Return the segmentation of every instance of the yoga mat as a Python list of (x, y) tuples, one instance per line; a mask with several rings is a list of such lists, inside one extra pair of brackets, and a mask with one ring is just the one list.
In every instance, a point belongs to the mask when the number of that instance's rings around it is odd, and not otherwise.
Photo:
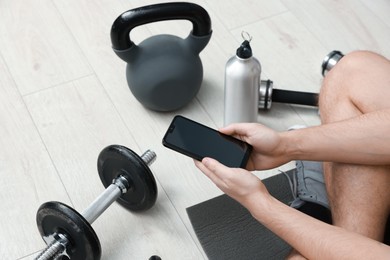
[[(237, 259), (243, 260), (248, 259), (284, 259), (290, 251), (291, 247), (254, 219), (246, 209), (238, 203), (226, 195), (222, 195), (188, 208), (187, 213), (197, 236), (205, 252), (210, 260), (216, 259), (220, 260)], [(291, 202), (293, 198), (286, 176), (281, 174), (263, 180), (263, 181), (270, 193), (279, 200), (285, 203)], [(291, 174), (292, 170), (287, 173)]]

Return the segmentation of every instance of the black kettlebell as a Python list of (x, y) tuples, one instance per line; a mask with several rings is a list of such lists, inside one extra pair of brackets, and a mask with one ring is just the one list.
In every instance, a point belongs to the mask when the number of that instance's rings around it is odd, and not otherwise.
[[(138, 101), (148, 108), (157, 111), (170, 111), (178, 109), (189, 103), (196, 95), (200, 88), (203, 77), (203, 69), (199, 54), (209, 42), (212, 33), (211, 26), (211, 21), (207, 11), (200, 6), (192, 3), (172, 2), (141, 7), (124, 12), (114, 21), (111, 31), (111, 39), (114, 52), (127, 63), (126, 75), (129, 88)], [(157, 35), (146, 39), (136, 46), (130, 39), (130, 33), (132, 29), (138, 26), (153, 22), (179, 19), (189, 20), (193, 26), (192, 30), (186, 39), (171, 35)]]

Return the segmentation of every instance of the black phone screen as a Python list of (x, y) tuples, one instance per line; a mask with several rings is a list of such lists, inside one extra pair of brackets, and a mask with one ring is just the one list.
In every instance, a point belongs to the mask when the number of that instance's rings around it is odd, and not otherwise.
[(163, 145), (174, 150), (200, 161), (205, 157), (210, 157), (229, 167), (239, 167), (244, 168), (248, 160), (252, 147), (245, 142), (230, 136), (222, 134), (218, 131), (191, 120), (182, 116), (176, 116), (169, 127), (163, 139)]

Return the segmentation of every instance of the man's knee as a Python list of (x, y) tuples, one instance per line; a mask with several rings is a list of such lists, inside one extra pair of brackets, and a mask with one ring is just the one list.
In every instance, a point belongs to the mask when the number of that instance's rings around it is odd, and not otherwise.
[(334, 95), (346, 97), (350, 92), (350, 88), (354, 88), (354, 86), (348, 83), (355, 78), (365, 74), (364, 71), (367, 65), (368, 60), (376, 58), (377, 54), (367, 51), (355, 51), (345, 55), (332, 69), (326, 76), (323, 81), (320, 93), (320, 104), (322, 99), (327, 98), (328, 95), (332, 96)]
[(323, 81), (320, 92), (319, 99), (319, 106), (322, 123), (327, 123), (346, 119), (357, 115), (358, 111), (354, 106), (354, 105), (351, 101), (351, 87), (355, 87), (348, 83), (348, 78), (356, 77), (360, 70), (358, 64), (362, 62), (362, 60), (366, 53), (361, 51), (347, 54), (329, 71)]
[(326, 74), (325, 81), (329, 78), (335, 77), (343, 79), (348, 78), (352, 75), (352, 76), (358, 72), (358, 76), (363, 75), (371, 66), (368, 65), (376, 65), (379, 60), (383, 60), (388, 61), (387, 59), (380, 55), (376, 53), (369, 51), (362, 50), (354, 51), (347, 54), (341, 59), (339, 61), (331, 70), (331, 71)]
[(319, 103), (320, 111), (325, 113), (325, 122), (328, 121), (328, 116), (333, 117), (334, 112), (345, 113), (345, 115), (341, 115), (342, 118), (337, 118), (340, 120), (359, 115), (359, 114), (381, 109), (388, 106), (388, 99), (390, 96), (390, 61), (378, 54), (368, 51), (354, 51), (344, 56), (327, 74), (323, 81), (320, 93)]

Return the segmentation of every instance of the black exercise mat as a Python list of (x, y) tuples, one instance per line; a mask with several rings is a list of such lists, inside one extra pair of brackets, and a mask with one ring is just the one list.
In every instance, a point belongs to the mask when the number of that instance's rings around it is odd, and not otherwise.
[[(254, 219), (246, 209), (238, 203), (226, 195), (222, 195), (188, 208), (187, 213), (197, 236), (205, 252), (210, 260), (219, 260), (238, 259), (242, 260), (249, 259), (284, 259), (290, 251), (291, 247)], [(287, 178), (282, 173), (275, 176), (268, 178), (263, 181), (270, 193), (279, 200), (285, 203), (291, 202), (293, 198)], [(293, 170), (286, 172), (291, 176)]]

